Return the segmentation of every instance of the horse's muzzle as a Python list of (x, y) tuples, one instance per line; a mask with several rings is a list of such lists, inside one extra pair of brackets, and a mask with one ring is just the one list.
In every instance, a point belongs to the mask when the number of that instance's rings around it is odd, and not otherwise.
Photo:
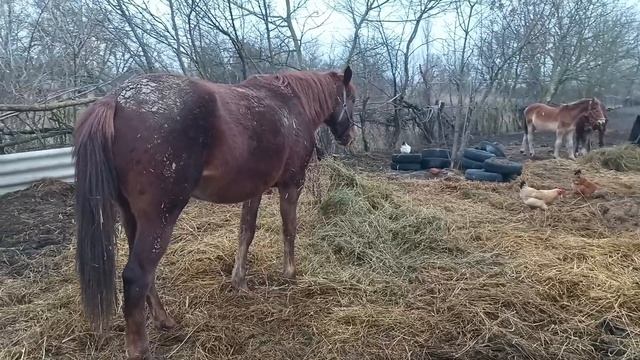
[(343, 135), (340, 139), (337, 139), (339, 144), (343, 146), (347, 147), (352, 144), (355, 140), (356, 138), (355, 127), (352, 126), (347, 132), (347, 133)]

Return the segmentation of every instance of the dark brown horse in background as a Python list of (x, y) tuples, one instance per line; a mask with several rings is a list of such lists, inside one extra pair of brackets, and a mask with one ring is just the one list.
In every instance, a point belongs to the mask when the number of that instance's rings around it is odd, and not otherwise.
[(601, 110), (605, 118), (604, 123), (597, 123), (592, 125), (591, 119), (587, 116), (583, 115), (576, 121), (575, 142), (575, 147), (574, 152), (577, 157), (579, 153), (583, 155), (591, 150), (591, 136), (594, 130), (598, 132), (598, 143), (599, 147), (604, 147), (604, 136), (606, 131), (606, 127), (609, 121), (608, 112), (612, 108), (607, 108), (601, 102)]
[(130, 358), (141, 359), (150, 356), (145, 324), (145, 299), (149, 306), (155, 326), (162, 329), (174, 327), (175, 323), (164, 309), (155, 286), (156, 268), (169, 243), (171, 234), (179, 215), (191, 197), (217, 203), (243, 203), (238, 250), (232, 275), (232, 284), (239, 289), (247, 290), (245, 277), (247, 253), (255, 233), (257, 215), (263, 192), (273, 187), (279, 188), (284, 244), (284, 277), (295, 278), (294, 247), (297, 219), (296, 210), (307, 167), (315, 145), (314, 133), (324, 122), (340, 144), (347, 146), (354, 138), (353, 107), (356, 88), (351, 84), (352, 72), (348, 66), (343, 73), (294, 72), (276, 75), (255, 76), (237, 85), (224, 85), (191, 78), (166, 74), (145, 75), (131, 79), (121, 87), (95, 103), (83, 115), (75, 128), (77, 246), (77, 264), (85, 313), (93, 325), (101, 330), (107, 328), (116, 303), (116, 282), (114, 225), (117, 205), (120, 209), (129, 247), (128, 261), (122, 273), (127, 351)]
[(533, 140), (534, 131), (551, 132), (556, 132), (556, 138), (554, 148), (554, 157), (559, 159), (559, 151), (564, 139), (566, 143), (567, 150), (571, 159), (575, 159), (574, 147), (573, 140), (576, 127), (576, 122), (581, 116), (586, 115), (590, 120), (590, 126), (605, 124), (605, 117), (601, 110), (601, 102), (596, 98), (586, 98), (567, 104), (563, 104), (557, 107), (550, 106), (542, 103), (535, 103), (528, 106), (524, 109), (523, 140), (520, 152), (524, 153), (528, 144), (530, 157), (535, 155)]

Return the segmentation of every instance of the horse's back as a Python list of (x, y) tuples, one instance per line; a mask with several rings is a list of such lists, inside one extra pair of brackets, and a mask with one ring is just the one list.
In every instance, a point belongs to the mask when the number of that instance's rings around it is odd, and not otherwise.
[(193, 80), (186, 77), (166, 74), (151, 74), (135, 77), (128, 81), (115, 92), (116, 106), (114, 121), (113, 155), (123, 195), (130, 200), (134, 199), (139, 203), (161, 203), (160, 197), (177, 199), (187, 197), (197, 184), (201, 175), (205, 160), (206, 150), (210, 143), (211, 127), (206, 114), (214, 110), (214, 104), (204, 97), (200, 96)]
[(313, 128), (303, 118), (286, 95), (258, 86), (216, 84), (208, 81), (167, 74), (151, 74), (136, 77), (124, 84), (116, 93), (115, 145), (114, 150), (122, 180), (141, 194), (155, 186), (166, 190), (175, 185), (193, 196), (214, 202), (233, 203), (243, 201), (286, 179), (287, 173), (298, 174), (313, 150)]
[(554, 113), (558, 110), (555, 108), (543, 103), (535, 103), (528, 105), (524, 110), (524, 112), (525, 116), (530, 117), (534, 115), (541, 115)]
[(203, 82), (200, 84), (215, 94), (217, 104), (214, 115), (209, 119), (212, 130), (211, 143), (207, 150), (205, 163), (200, 184), (193, 194), (198, 198), (222, 203), (238, 202), (262, 192), (271, 187), (280, 179), (296, 141), (296, 135), (305, 131), (303, 123), (295, 124), (296, 115), (288, 113), (283, 103), (264, 90), (243, 85), (222, 85)]
[(558, 109), (543, 103), (535, 103), (528, 106), (527, 107), (524, 112), (526, 120), (528, 125), (533, 127), (533, 129), (540, 131), (556, 131), (558, 127), (557, 115)]

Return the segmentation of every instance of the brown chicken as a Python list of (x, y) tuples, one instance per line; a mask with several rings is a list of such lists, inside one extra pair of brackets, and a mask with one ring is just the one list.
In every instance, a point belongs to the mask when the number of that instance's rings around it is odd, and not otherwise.
[(574, 177), (572, 183), (572, 188), (575, 194), (584, 196), (585, 197), (590, 197), (598, 191), (598, 186), (584, 177), (580, 169), (579, 169), (574, 172)]
[(525, 181), (522, 181), (520, 185), (520, 197), (523, 202), (528, 206), (532, 208), (539, 208), (543, 210), (547, 210), (549, 205), (553, 204), (558, 197), (561, 197), (565, 194), (566, 190), (562, 188), (557, 188), (550, 190), (538, 190), (531, 187), (527, 186)]

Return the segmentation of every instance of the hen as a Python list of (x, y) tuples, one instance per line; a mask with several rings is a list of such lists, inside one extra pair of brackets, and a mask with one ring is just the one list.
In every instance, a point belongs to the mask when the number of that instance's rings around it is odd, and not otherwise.
[(580, 169), (579, 169), (574, 172), (574, 177), (572, 183), (572, 187), (575, 194), (584, 196), (585, 197), (590, 197), (598, 191), (598, 186), (584, 177)]
[(539, 208), (543, 210), (547, 210), (549, 205), (553, 204), (553, 203), (558, 197), (562, 197), (566, 191), (561, 188), (557, 188), (550, 190), (540, 190), (527, 186), (526, 182), (522, 181), (520, 185), (520, 197), (524, 204), (532, 208)]

